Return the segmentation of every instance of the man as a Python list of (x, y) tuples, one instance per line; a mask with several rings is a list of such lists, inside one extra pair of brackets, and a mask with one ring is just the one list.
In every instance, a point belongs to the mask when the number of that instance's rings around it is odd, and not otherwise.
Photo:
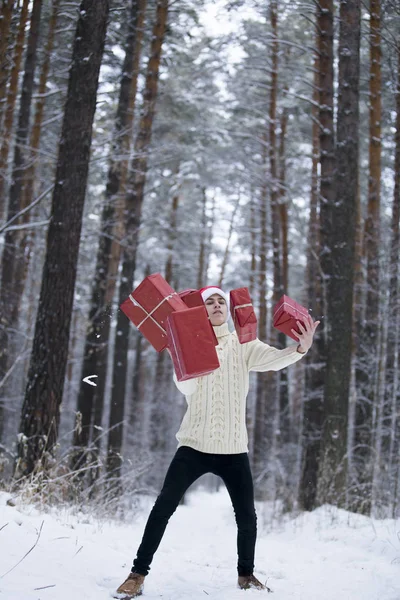
[(238, 561), (238, 586), (242, 589), (255, 588), (269, 590), (254, 575), (254, 558), (256, 538), (256, 514), (254, 504), (253, 484), (248, 455), (248, 440), (246, 426), (246, 399), (249, 387), (249, 371), (279, 370), (299, 360), (312, 345), (314, 333), (319, 323), (309, 318), (305, 324), (298, 322), (298, 344), (281, 350), (272, 347), (257, 339), (241, 345), (235, 332), (230, 332), (227, 323), (229, 316), (229, 296), (222, 290), (213, 285), (200, 290), (210, 320), (218, 340), (217, 352), (221, 366), (208, 375), (181, 382), (174, 380), (179, 390), (185, 395), (188, 407), (177, 435), (178, 448), (169, 468), (161, 491), (149, 516), (141, 543), (130, 574), (117, 591), (126, 600), (142, 594), (144, 580), (148, 573), (152, 559), (160, 543), (169, 520), (189, 486), (202, 475), (210, 472), (221, 477), (226, 486), (233, 505), (238, 531), (237, 541)]

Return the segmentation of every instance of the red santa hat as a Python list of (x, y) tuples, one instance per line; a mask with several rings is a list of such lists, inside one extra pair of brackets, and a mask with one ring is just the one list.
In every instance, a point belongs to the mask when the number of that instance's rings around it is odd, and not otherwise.
[(225, 301), (227, 306), (227, 314), (226, 321), (228, 321), (230, 312), (230, 308), (229, 295), (220, 288), (216, 286), (207, 286), (199, 290), (201, 294), (204, 304), (209, 297), (213, 296), (211, 295), (217, 294), (222, 297)]

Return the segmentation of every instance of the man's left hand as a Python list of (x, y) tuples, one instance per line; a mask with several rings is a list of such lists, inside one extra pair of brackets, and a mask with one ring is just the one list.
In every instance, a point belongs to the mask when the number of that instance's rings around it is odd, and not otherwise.
[(300, 321), (296, 321), (300, 333), (293, 329), (291, 330), (294, 335), (298, 338), (299, 342), (297, 349), (298, 352), (302, 353), (306, 353), (312, 345), (315, 331), (321, 321), (314, 321), (311, 316), (308, 316), (304, 323)]

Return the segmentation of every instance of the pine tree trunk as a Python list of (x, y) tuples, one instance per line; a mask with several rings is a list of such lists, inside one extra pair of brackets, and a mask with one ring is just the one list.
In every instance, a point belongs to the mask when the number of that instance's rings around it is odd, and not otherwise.
[(392, 212), (390, 257), (389, 304), (388, 308), (389, 322), (387, 334), (386, 373), (385, 392), (385, 400), (383, 420), (383, 429), (382, 448), (383, 458), (387, 466), (387, 487), (390, 493), (389, 502), (394, 506), (394, 491), (398, 468), (398, 449), (400, 440), (396, 440), (396, 420), (400, 425), (400, 406), (398, 372), (397, 366), (399, 361), (399, 331), (400, 323), (398, 286), (399, 282), (399, 260), (400, 238), (399, 224), (400, 218), (400, 43), (398, 43), (397, 50), (398, 65), (397, 70), (396, 118), (394, 177), (394, 192)]
[(328, 310), (328, 332), (327, 369), (324, 395), (322, 444), (318, 491), (320, 503), (330, 502), (345, 507), (347, 499), (347, 434), (351, 364), (353, 297), (357, 195), (359, 103), (360, 0), (349, 2), (342, 0), (340, 6), (338, 113), (337, 120), (336, 187), (337, 201), (327, 203), (329, 221), (324, 224), (322, 243), (329, 249), (329, 253), (322, 253), (324, 274), (329, 276), (326, 283)]
[[(277, 127), (278, 67), (279, 44), (278, 39), (278, 9), (276, 0), (270, 1), (269, 13), (272, 37), (271, 58), (272, 62), (269, 107), (269, 156), (271, 219), (272, 247), (273, 279), (272, 306), (274, 306), (283, 293), (282, 280), (281, 233), (279, 198), (279, 189), (277, 156), (278, 152), (276, 131)], [(269, 372), (267, 392), (269, 412), (272, 426), (271, 447), (269, 452), (270, 456), (269, 462), (272, 466), (269, 486), (271, 493), (271, 498), (276, 499), (277, 481), (277, 473), (276, 466), (278, 462), (278, 455), (283, 443), (281, 435), (284, 431), (289, 432), (289, 404), (284, 405), (280, 393), (281, 371)], [(270, 344), (277, 345), (279, 341), (284, 343), (284, 335), (272, 326), (272, 321), (268, 338)]]
[(371, 492), (373, 465), (372, 447), (373, 443), (373, 408), (376, 402), (375, 393), (378, 371), (379, 295), (380, 225), (381, 139), (381, 44), (380, 21), (380, 0), (371, 0), (370, 5), (370, 118), (368, 204), (365, 226), (364, 243), (367, 275), (366, 280), (367, 285), (365, 317), (359, 337), (359, 350), (357, 358), (357, 385), (358, 395), (356, 408), (355, 441), (353, 456), (357, 480), (356, 493), (353, 502), (354, 509), (368, 515), (371, 508)]
[[(7, 56), (8, 50), (11, 45), (11, 26), (14, 4), (15, 0), (3, 0), (0, 9), (0, 129), (2, 128), (2, 124), (4, 109), (4, 100), (6, 96), (9, 73), (9, 68)], [(2, 219), (2, 215), (0, 211), (0, 222)]]
[(211, 212), (210, 225), (208, 229), (208, 232), (206, 244), (205, 260), (204, 275), (204, 280), (203, 278), (204, 283), (201, 283), (201, 287), (207, 286), (208, 278), (209, 266), (212, 249), (213, 235), (215, 220), (215, 212), (216, 198), (216, 194), (214, 193), (212, 200), (211, 208)]
[[(7, 222), (17, 215), (23, 207), (21, 201), (22, 182), (27, 163), (27, 148), (35, 70), (37, 57), (37, 47), (39, 34), (42, 0), (33, 1), (25, 63), (14, 153), (14, 157), (8, 207)], [(1, 269), (0, 304), (1, 317), (4, 327), (1, 337), (0, 380), (3, 378), (12, 358), (10, 354), (11, 338), (7, 330), (16, 329), (18, 315), (18, 307), (20, 302), (18, 296), (22, 291), (18, 280), (14, 280), (15, 274), (20, 274), (25, 255), (25, 247), (21, 243), (19, 232), (14, 230), (9, 230), (5, 232), (4, 248)]]
[[(2, 125), (3, 132), (0, 150), (0, 217), (4, 216), (6, 209), (5, 201), (7, 189), (7, 170), (8, 160), (11, 143), (14, 114), (18, 90), (18, 83), (20, 75), (20, 68), (23, 55), (26, 25), (28, 17), (29, 0), (24, 0), (21, 11), (13, 58), (13, 66), (11, 72), (9, 85), (4, 112), (4, 121)], [(3, 312), (0, 306), (0, 313), (2, 316)], [(4, 347), (0, 340), (0, 348)], [(0, 352), (0, 362), (3, 353)]]
[[(284, 108), (281, 117), (279, 155), (280, 172), (279, 177), (279, 213), (281, 248), (281, 271), (280, 280), (281, 288), (280, 292), (284, 293), (288, 291), (289, 279), (289, 274), (288, 219), (288, 205), (285, 197), (286, 177), (286, 170), (285, 149), (287, 122), (288, 117), (286, 108)], [(292, 428), (290, 411), (289, 382), (288, 371), (285, 369), (280, 372), (280, 387), (279, 391), (280, 407), (280, 420), (281, 442), (286, 443), (293, 441), (292, 434)], [(278, 333), (278, 343), (280, 348), (285, 348), (287, 344), (287, 337), (282, 333)]]
[[(73, 444), (76, 450), (72, 457), (71, 468), (82, 467), (88, 456), (85, 450), (92, 440), (92, 461), (97, 462), (100, 449), (101, 436), (97, 433), (102, 424), (107, 371), (107, 362), (110, 329), (112, 318), (112, 305), (118, 274), (121, 235), (116, 232), (123, 219), (122, 206), (130, 143), (132, 135), (134, 109), (136, 98), (138, 70), (142, 44), (146, 0), (133, 0), (131, 4), (130, 18), (125, 48), (125, 55), (122, 67), (119, 97), (115, 123), (112, 155), (109, 167), (101, 223), (101, 234), (97, 254), (89, 317), (87, 327), (81, 380), (77, 404), (77, 413), (81, 424), (80, 428), (75, 428)], [(97, 374), (96, 387), (90, 386), (83, 382), (84, 376)], [(90, 475), (92, 480), (99, 474), (96, 468)]]
[[(257, 373), (256, 393), (254, 427), (254, 441), (253, 468), (256, 479), (262, 475), (266, 468), (267, 454), (267, 433), (268, 426), (267, 417), (268, 413), (267, 408), (267, 399), (268, 373)], [(267, 337), (267, 259), (268, 221), (267, 217), (269, 208), (268, 203), (268, 193), (266, 181), (264, 181), (262, 185), (260, 197), (260, 233), (259, 256), (259, 307), (258, 330), (258, 337), (264, 341)], [(267, 153), (266, 149), (267, 137), (264, 133), (262, 140), (262, 164), (266, 171), (267, 159)], [(259, 500), (263, 497), (262, 486), (256, 486), (255, 493)]]
[(197, 282), (197, 289), (200, 289), (206, 285), (206, 273), (205, 269), (206, 259), (207, 229), (207, 216), (206, 212), (207, 206), (207, 201), (206, 188), (202, 188), (202, 216), (201, 221), (200, 240), (199, 263), (198, 275)]
[[(305, 375), (305, 389), (303, 411), (302, 450), (302, 471), (299, 489), (299, 502), (302, 509), (310, 511), (316, 508), (318, 468), (321, 445), (322, 417), (322, 411), (325, 375), (325, 352), (323, 331), (324, 322), (322, 321), (314, 342), (306, 358)], [(319, 259), (320, 253), (319, 189), (318, 170), (320, 159), (320, 126), (319, 122), (320, 104), (320, 67), (319, 52), (316, 52), (314, 60), (314, 71), (312, 117), (312, 159), (310, 213), (307, 246), (307, 297), (312, 316), (316, 319), (323, 315), (324, 309), (322, 294), (323, 284)], [(322, 43), (321, 36), (317, 35), (317, 45), (318, 51)], [(321, 365), (316, 369), (315, 364)]]
[(70, 326), (83, 212), (89, 164), (93, 120), (95, 111), (98, 80), (105, 40), (109, 9), (109, 0), (83, 0), (80, 7), (73, 52), (56, 173), (56, 181), (52, 202), (52, 215), (48, 231), (47, 246), (38, 311), (26, 392), (22, 410), (16, 476), (26, 476), (37, 470), (50, 467), (57, 440), (61, 402), (67, 363)]
[[(170, 409), (169, 400), (165, 392), (168, 388), (168, 384), (171, 374), (171, 364), (167, 352), (163, 351), (157, 355), (152, 398), (150, 426), (150, 449), (157, 463), (161, 464), (165, 455), (167, 449), (166, 438), (166, 426)], [(172, 286), (173, 268), (173, 261), (174, 247), (177, 236), (177, 214), (179, 205), (180, 193), (179, 188), (173, 195), (169, 221), (167, 247), (168, 254), (165, 269), (165, 280)], [(179, 179), (179, 166), (175, 175)], [(160, 392), (163, 394), (160, 399)]]
[[(46, 87), (57, 21), (60, 0), (54, 0), (45, 52), (45, 57), (40, 76), (34, 120), (31, 133), (29, 147), (25, 151), (30, 154), (25, 161), (23, 180), (20, 192), (19, 210), (23, 211), (32, 203), (33, 199), (35, 179), (36, 163), (39, 147), (44, 111)], [(10, 287), (13, 291), (13, 297), (11, 319), (11, 328), (17, 327), (20, 312), (21, 300), (25, 286), (32, 252), (33, 240), (33, 234), (28, 228), (13, 232), (14, 247), (23, 249), (23, 253), (18, 255), (18, 260), (14, 258), (15, 266), (13, 271), (12, 280)], [(19, 220), (22, 225), (29, 222), (32, 213), (26, 212)]]
[(251, 295), (255, 295), (256, 271), (256, 258), (257, 246), (256, 241), (257, 237), (256, 232), (256, 220), (255, 216), (256, 208), (256, 203), (255, 199), (254, 190), (250, 189), (250, 228), (251, 250), (250, 272), (249, 277), (249, 291)]
[[(136, 258), (143, 200), (146, 179), (148, 159), (157, 94), (161, 53), (166, 29), (168, 9), (168, 0), (159, 0), (157, 5), (156, 20), (152, 35), (151, 54), (148, 65), (143, 100), (144, 104), (135, 144), (133, 164), (131, 169), (132, 179), (129, 183), (126, 201), (126, 236), (124, 246), (120, 287), (119, 292), (119, 306), (130, 294), (136, 267)], [(124, 411), (127, 369), (127, 359), (130, 327), (129, 321), (120, 310), (117, 317), (117, 334), (115, 346), (112, 385), (112, 392), (107, 457), (107, 473), (109, 478), (114, 477), (118, 483), (120, 477)]]
[(232, 236), (234, 229), (234, 225), (235, 219), (240, 203), (241, 195), (240, 197), (240, 190), (238, 193), (238, 198), (231, 215), (228, 236), (223, 257), (221, 265), (220, 275), (218, 283), (218, 287), (222, 288), (223, 282), (225, 275), (225, 270), (228, 263), (229, 253)]

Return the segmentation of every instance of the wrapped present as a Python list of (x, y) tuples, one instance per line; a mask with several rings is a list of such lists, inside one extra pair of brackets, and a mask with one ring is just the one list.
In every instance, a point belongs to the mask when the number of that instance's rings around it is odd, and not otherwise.
[(195, 307), (171, 313), (168, 317), (167, 324), (168, 348), (171, 354), (178, 382), (211, 373), (220, 366), (215, 346), (213, 332), (204, 307)]
[[(188, 289), (180, 292), (179, 291), (179, 295), (188, 308), (200, 307), (204, 307), (204, 310), (208, 320), (208, 314), (201, 294), (199, 290), (192, 289)], [(210, 329), (214, 340), (216, 347), (219, 343), (213, 328), (210, 321), (209, 322)]]
[(204, 306), (204, 304), (200, 291), (195, 289), (187, 289), (178, 293), (180, 298), (181, 298), (188, 308), (191, 308), (200, 306)]
[(291, 329), (293, 329), (300, 334), (300, 331), (296, 323), (298, 321), (304, 323), (309, 315), (308, 310), (288, 296), (283, 295), (276, 304), (273, 310), (273, 326), (287, 335), (296, 341), (299, 341), (292, 332)]
[(230, 291), (230, 308), (233, 321), (239, 340), (241, 344), (257, 339), (257, 318), (255, 314), (248, 288), (244, 287)]
[(130, 295), (128, 299), (122, 304), (120, 308), (137, 327), (158, 352), (166, 348), (167, 344), (166, 321), (169, 314), (175, 311), (185, 310), (187, 307), (179, 296), (160, 274), (156, 273), (146, 277), (134, 291)]

